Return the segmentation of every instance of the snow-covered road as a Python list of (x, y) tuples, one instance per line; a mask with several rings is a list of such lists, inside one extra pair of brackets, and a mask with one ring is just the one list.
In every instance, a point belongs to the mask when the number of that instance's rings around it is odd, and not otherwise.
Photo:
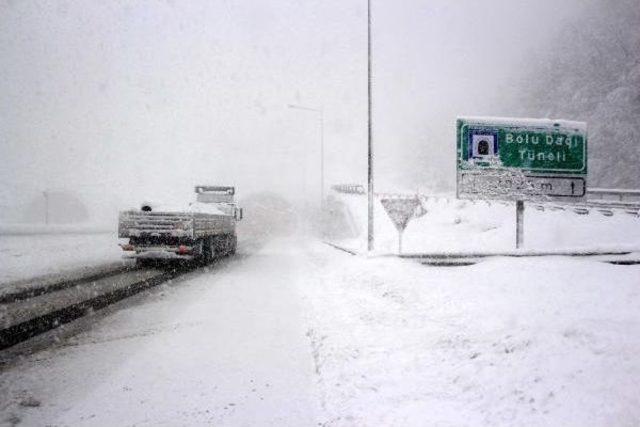
[(207, 271), (197, 271), (123, 302), (88, 321), (83, 332), (63, 338), (58, 345), (15, 361), (0, 372), (0, 421), (39, 425), (268, 425), (272, 426), (459, 425), (535, 425), (594, 426), (640, 424), (640, 362), (637, 357), (640, 347), (640, 268), (569, 259), (493, 259), (468, 267), (427, 267), (400, 259), (351, 256), (308, 238), (286, 238), (219, 262)]
[[(170, 284), (143, 294), (127, 302), (125, 307), (102, 319), (91, 329), (64, 342), (60, 347), (37, 354), (2, 375), (7, 389), (3, 390), (3, 418), (17, 416), (27, 424), (82, 425), (261, 425), (312, 425), (317, 416), (314, 370), (305, 327), (303, 301), (297, 290), (297, 279), (304, 277), (304, 268), (295, 250), (288, 252), (288, 245), (272, 245), (251, 256), (241, 255), (220, 261), (207, 272), (195, 272)], [(26, 394), (42, 401), (41, 407), (27, 409), (16, 406)]]

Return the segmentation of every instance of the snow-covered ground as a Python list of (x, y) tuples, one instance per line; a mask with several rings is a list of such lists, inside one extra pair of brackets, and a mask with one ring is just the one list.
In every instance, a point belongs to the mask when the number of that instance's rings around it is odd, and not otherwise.
[(57, 346), (16, 360), (0, 373), (0, 420), (35, 425), (305, 425), (350, 426), (390, 425), (585, 426), (638, 425), (640, 421), (640, 311), (640, 266), (619, 266), (567, 258), (510, 259), (498, 258), (467, 267), (427, 267), (405, 260), (348, 255), (310, 239), (278, 239), (252, 252), (219, 262), (208, 271), (197, 271), (164, 286), (145, 292), (95, 317), (93, 326), (78, 335), (62, 338)]
[(462, 426), (593, 426), (638, 425), (640, 421), (640, 362), (636, 356), (640, 350), (640, 266), (624, 267), (570, 259), (495, 259), (468, 267), (429, 268), (403, 260), (332, 255), (328, 263), (334, 268), (324, 270), (313, 286), (308, 287), (312, 304), (312, 345), (316, 350), (327, 425)]
[(13, 235), (0, 235), (0, 287), (3, 283), (32, 278), (36, 276), (61, 273), (85, 267), (90, 267), (122, 261), (122, 251), (118, 244), (117, 233), (111, 233), (81, 234), (35, 234)]
[[(403, 236), (403, 252), (436, 252), (509, 251), (515, 249), (515, 204), (487, 203), (480, 201), (474, 203), (449, 197), (431, 197), (424, 203), (427, 213), (422, 217), (413, 219), (408, 225)], [(571, 211), (540, 211), (526, 203), (524, 218), (524, 249), (554, 251), (566, 249), (640, 249), (640, 217), (630, 215), (621, 211), (608, 218), (594, 210), (588, 215), (579, 215)], [(331, 240), (359, 251), (366, 249), (367, 213), (367, 199), (365, 195), (347, 195), (334, 193), (337, 211), (341, 205), (350, 219), (349, 232)], [(375, 221), (376, 251), (386, 253), (398, 253), (398, 233), (381, 204), (376, 200), (375, 209)]]

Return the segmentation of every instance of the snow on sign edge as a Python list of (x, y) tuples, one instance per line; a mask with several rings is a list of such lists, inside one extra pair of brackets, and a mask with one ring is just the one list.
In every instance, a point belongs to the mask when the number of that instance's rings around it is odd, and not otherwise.
[(554, 119), (544, 118), (540, 119), (532, 118), (515, 118), (503, 117), (481, 116), (459, 116), (455, 119), (477, 124), (499, 126), (533, 127), (537, 126), (552, 127), (558, 125), (564, 128), (570, 128), (580, 132), (586, 133), (587, 129), (587, 123), (585, 122), (560, 119)]

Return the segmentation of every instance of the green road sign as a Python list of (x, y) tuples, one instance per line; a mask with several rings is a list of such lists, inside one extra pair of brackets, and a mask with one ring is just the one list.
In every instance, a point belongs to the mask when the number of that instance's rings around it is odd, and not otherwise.
[(539, 120), (480, 117), (469, 117), (457, 119), (457, 157), (458, 197), (515, 199), (568, 198), (575, 200), (583, 198), (586, 193), (587, 159), (587, 145), (586, 124), (582, 122), (543, 119)]

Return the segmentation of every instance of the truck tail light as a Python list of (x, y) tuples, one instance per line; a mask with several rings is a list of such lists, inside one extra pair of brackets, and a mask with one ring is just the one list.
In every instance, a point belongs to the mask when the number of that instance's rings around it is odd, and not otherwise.
[(178, 254), (183, 255), (188, 254), (190, 253), (192, 248), (184, 245), (179, 245), (178, 250)]
[(122, 244), (120, 245), (123, 251), (133, 251), (135, 249), (133, 245), (129, 244)]

